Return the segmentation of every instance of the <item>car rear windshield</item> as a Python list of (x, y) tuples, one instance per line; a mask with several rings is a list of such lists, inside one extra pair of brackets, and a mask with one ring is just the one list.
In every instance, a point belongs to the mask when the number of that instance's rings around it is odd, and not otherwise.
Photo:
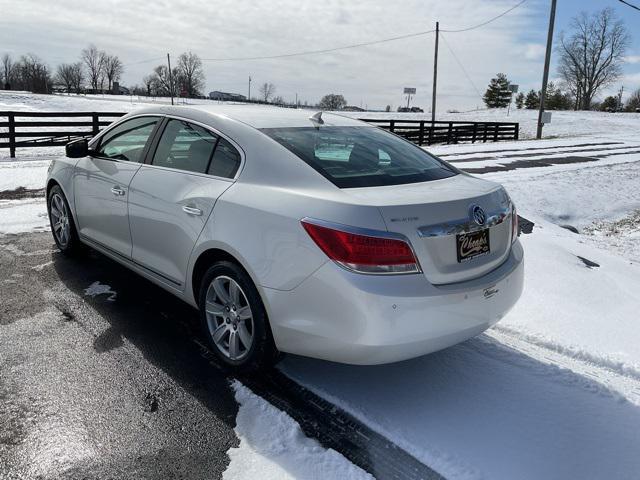
[(369, 187), (423, 182), (450, 177), (459, 173), (456, 169), (409, 142), (378, 128), (366, 126), (359, 127), (317, 126), (289, 128), (269, 128), (260, 130), (284, 146), (333, 183), (340, 188)]

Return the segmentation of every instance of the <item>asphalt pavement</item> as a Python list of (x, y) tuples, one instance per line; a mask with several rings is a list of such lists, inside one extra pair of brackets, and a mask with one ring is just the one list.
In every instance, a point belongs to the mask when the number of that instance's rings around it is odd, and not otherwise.
[[(233, 431), (237, 406), (226, 375), (212, 366), (193, 344), (198, 315), (192, 308), (96, 252), (82, 258), (68, 259), (56, 251), (49, 233), (0, 237), (0, 479), (71, 478), (75, 479), (158, 478), (219, 479), (229, 463), (226, 451), (239, 443)], [(103, 293), (91, 298), (84, 290), (95, 282), (108, 286), (117, 294)]]

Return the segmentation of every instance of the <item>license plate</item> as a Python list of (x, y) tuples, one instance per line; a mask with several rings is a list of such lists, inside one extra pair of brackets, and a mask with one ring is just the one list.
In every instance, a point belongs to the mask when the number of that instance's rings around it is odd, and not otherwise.
[(489, 229), (485, 229), (478, 231), (469, 233), (465, 233), (456, 235), (457, 259), (458, 263), (465, 262), (477, 257), (485, 255), (490, 253), (490, 242)]

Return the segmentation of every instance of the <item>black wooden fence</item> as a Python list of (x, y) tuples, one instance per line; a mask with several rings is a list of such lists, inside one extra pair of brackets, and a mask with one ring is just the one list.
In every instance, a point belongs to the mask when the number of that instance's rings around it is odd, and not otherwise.
[[(28, 147), (62, 146), (74, 139), (84, 137), (91, 137), (97, 134), (101, 128), (110, 124), (117, 118), (125, 114), (121, 112), (32, 112), (0, 111), (0, 148), (9, 148), (11, 158), (15, 158), (15, 152), (17, 148)], [(64, 120), (68, 118), (74, 120)]]
[[(119, 112), (30, 112), (0, 111), (0, 148), (10, 148), (10, 157), (15, 158), (16, 148), (33, 147), (62, 146), (74, 139), (84, 137), (91, 137), (97, 134), (101, 128), (108, 125), (125, 113)], [(517, 140), (519, 136), (519, 123), (491, 122), (432, 121), (426, 120), (374, 119), (364, 118), (362, 120), (399, 135), (419, 145), (450, 144), (469, 142), (495, 142), (505, 140)], [(75, 120), (64, 120), (71, 117)]]
[(446, 144), (451, 144), (469, 142), (494, 142), (506, 140), (519, 140), (519, 123), (495, 122), (432, 121), (428, 120), (372, 119), (361, 119), (401, 136), (419, 145)]

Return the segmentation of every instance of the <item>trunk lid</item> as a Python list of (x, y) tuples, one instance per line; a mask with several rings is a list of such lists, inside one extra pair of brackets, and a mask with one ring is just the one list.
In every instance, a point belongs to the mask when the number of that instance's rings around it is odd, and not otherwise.
[[(505, 189), (498, 184), (464, 174), (460, 174), (453, 177), (421, 183), (391, 186), (345, 189), (346, 193), (359, 203), (378, 207), (389, 231), (403, 234), (410, 241), (426, 278), (431, 284), (443, 284), (460, 282), (481, 276), (498, 267), (507, 257), (511, 244), (511, 204)], [(464, 243), (464, 236), (457, 242), (457, 235), (466, 235), (468, 241), (479, 241), (478, 236), (483, 237), (481, 233), (473, 234), (486, 229), (490, 251), (481, 255), (459, 261), (458, 250), (468, 252), (468, 248), (460, 246)], [(482, 226), (475, 222), (471, 211), (474, 206), (479, 206), (485, 212), (486, 220)]]

